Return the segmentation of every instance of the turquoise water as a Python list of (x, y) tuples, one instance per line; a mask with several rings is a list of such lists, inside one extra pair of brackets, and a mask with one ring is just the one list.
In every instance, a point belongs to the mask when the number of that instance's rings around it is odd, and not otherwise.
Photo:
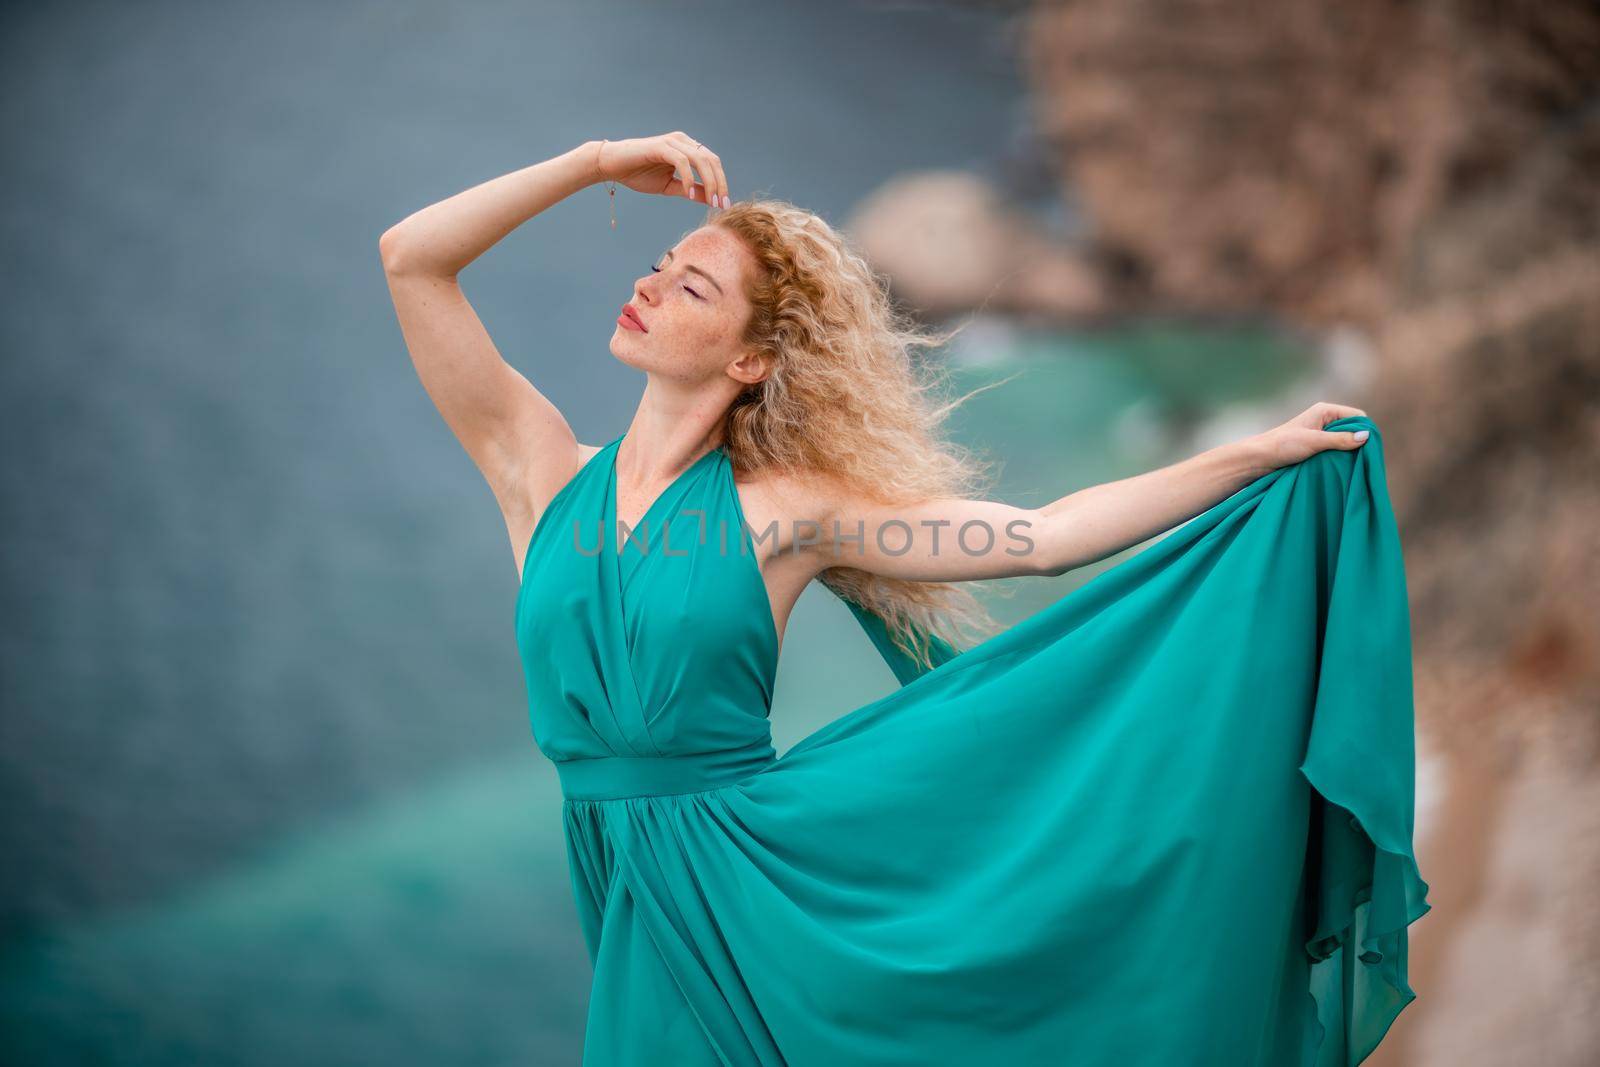
[(338, 814), (256, 850), (248, 859), (165, 898), (63, 927), (9, 953), (0, 974), (9, 1063), (481, 1063), (577, 1061), (588, 963), (567, 933), (570, 890), (561, 855), (554, 776), (519, 753), (414, 788), (372, 807)]

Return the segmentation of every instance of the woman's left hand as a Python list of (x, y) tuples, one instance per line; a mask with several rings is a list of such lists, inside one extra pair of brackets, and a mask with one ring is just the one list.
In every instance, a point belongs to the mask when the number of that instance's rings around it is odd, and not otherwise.
[(1259, 447), (1263, 465), (1270, 470), (1297, 463), (1321, 451), (1332, 449), (1355, 450), (1367, 440), (1367, 431), (1327, 431), (1322, 428), (1330, 422), (1350, 416), (1367, 415), (1362, 409), (1332, 403), (1320, 402), (1280, 426), (1257, 435), (1254, 440)]

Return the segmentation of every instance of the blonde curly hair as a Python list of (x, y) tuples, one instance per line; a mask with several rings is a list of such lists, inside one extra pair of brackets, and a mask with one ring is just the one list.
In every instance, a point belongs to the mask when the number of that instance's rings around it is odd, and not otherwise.
[[(752, 473), (770, 469), (821, 474), (885, 504), (912, 503), (939, 497), (977, 497), (991, 484), (989, 465), (935, 433), (954, 409), (992, 384), (952, 400), (944, 373), (912, 358), (913, 349), (943, 345), (965, 327), (941, 334), (920, 329), (912, 317), (894, 308), (887, 284), (845, 237), (817, 214), (778, 199), (741, 201), (705, 220), (740, 237), (759, 267), (746, 295), (754, 308), (742, 341), (771, 358), (770, 376), (737, 397), (726, 416), (725, 447), (736, 470)], [(969, 644), (968, 630), (981, 639), (998, 627), (966, 585), (893, 579), (838, 565), (823, 571), (819, 578), (833, 593), (882, 618), (895, 645), (925, 667), (931, 664), (929, 634), (936, 634), (957, 650)]]

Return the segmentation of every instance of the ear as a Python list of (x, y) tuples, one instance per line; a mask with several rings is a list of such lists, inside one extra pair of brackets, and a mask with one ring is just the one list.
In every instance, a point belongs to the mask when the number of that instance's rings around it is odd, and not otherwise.
[(736, 380), (746, 385), (755, 385), (766, 379), (769, 373), (769, 362), (767, 356), (753, 352), (749, 352), (728, 366), (727, 373)]

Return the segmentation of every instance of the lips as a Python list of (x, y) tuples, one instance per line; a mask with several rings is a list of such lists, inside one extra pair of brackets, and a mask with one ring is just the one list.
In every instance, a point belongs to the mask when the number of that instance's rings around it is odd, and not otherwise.
[(638, 314), (631, 304), (624, 304), (621, 311), (621, 316), (636, 325), (641, 332), (648, 332), (647, 328)]

